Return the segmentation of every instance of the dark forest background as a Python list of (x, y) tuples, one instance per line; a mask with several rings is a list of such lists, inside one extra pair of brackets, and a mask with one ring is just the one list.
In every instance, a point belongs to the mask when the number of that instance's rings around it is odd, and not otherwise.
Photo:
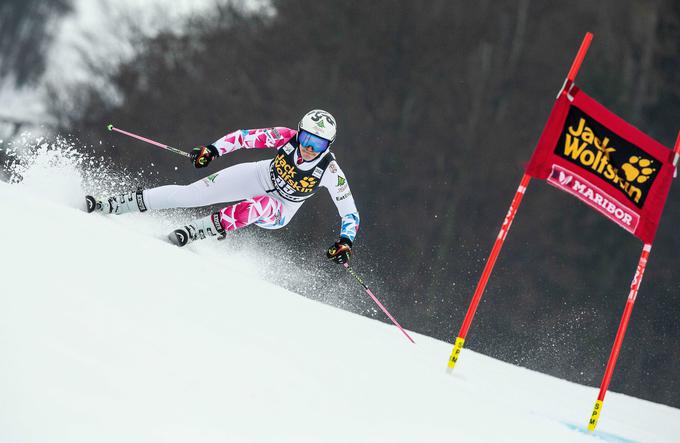
[[(272, 0), (274, 13), (253, 14), (218, 1), (207, 16), (194, 17), (153, 37), (135, 36), (136, 56), (115, 61), (91, 58), (92, 81), (67, 90), (52, 88), (49, 105), (59, 133), (70, 133), (123, 168), (134, 171), (155, 164), (154, 175), (143, 184), (187, 183), (232, 164), (271, 157), (269, 152), (239, 152), (216, 161), (206, 170), (196, 171), (179, 157), (104, 133), (106, 122), (185, 149), (210, 142), (235, 129), (274, 126), (296, 127), (301, 114), (312, 108), (328, 109), (338, 119), (339, 133), (333, 148), (350, 181), (363, 222), (355, 243), (355, 267), (379, 288), (381, 298), (405, 327), (452, 343), (457, 334), (481, 271), (556, 95), (587, 30), (596, 34), (576, 83), (616, 113), (671, 148), (680, 127), (680, 2), (674, 0), (538, 1), (364, 1)], [(530, 184), (466, 341), (466, 348), (580, 383), (599, 386), (643, 244), (572, 197), (535, 180)], [(680, 287), (675, 269), (680, 241), (680, 190), (673, 186), (610, 389), (680, 407)], [(323, 258), (323, 250), (336, 237), (339, 218), (324, 192), (309, 202), (286, 230), (264, 233), (287, 243), (302, 256)]]

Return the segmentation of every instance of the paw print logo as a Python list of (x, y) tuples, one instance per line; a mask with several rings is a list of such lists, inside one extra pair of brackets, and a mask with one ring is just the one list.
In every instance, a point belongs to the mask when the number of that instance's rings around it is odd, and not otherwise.
[(305, 177), (300, 180), (300, 185), (304, 188), (310, 188), (314, 186), (317, 180), (313, 177)]
[(621, 168), (625, 174), (626, 180), (629, 182), (633, 182), (641, 184), (646, 182), (656, 170), (655, 168), (651, 168), (652, 160), (641, 158), (637, 156), (631, 156), (628, 161)]

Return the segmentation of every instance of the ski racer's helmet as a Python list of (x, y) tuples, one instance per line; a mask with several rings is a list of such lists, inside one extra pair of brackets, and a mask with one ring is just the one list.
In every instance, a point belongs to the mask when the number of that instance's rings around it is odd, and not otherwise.
[(312, 146), (316, 152), (322, 152), (328, 148), (333, 142), (336, 136), (336, 122), (334, 117), (327, 111), (317, 109), (308, 112), (303, 116), (298, 125), (298, 142), (306, 146)]

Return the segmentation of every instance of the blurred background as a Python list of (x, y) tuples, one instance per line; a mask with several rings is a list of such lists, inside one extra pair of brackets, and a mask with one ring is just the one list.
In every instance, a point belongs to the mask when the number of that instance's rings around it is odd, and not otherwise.
[[(355, 243), (354, 266), (405, 328), (451, 342), (455, 339), (485, 262), (555, 98), (587, 30), (596, 35), (576, 81), (588, 94), (671, 149), (680, 128), (680, 2), (675, 0), (467, 1), (442, 0), (406, 1), (387, 0), (327, 2), (315, 0), (205, 1), (0, 0), (0, 164), (5, 165), (6, 148), (26, 133), (68, 137), (80, 148), (129, 171), (140, 171), (140, 185), (185, 184), (232, 164), (272, 157), (271, 152), (241, 151), (213, 162), (207, 170), (197, 171), (182, 158), (104, 130), (107, 123), (186, 149), (211, 142), (234, 129), (295, 125), (307, 109), (322, 108), (334, 113), (340, 128), (333, 149), (349, 180), (363, 221)], [(574, 198), (533, 180), (515, 220), (467, 338), (466, 347), (500, 359), (580, 383), (599, 387), (643, 244)], [(680, 284), (674, 270), (680, 245), (680, 188), (672, 188), (610, 389), (680, 408)], [(283, 260), (323, 263), (323, 250), (337, 237), (339, 217), (325, 191), (307, 203), (287, 229), (257, 233), (287, 247), (270, 249)], [(298, 282), (295, 290), (311, 297), (317, 284), (332, 286), (348, 276), (324, 263), (323, 282)]]

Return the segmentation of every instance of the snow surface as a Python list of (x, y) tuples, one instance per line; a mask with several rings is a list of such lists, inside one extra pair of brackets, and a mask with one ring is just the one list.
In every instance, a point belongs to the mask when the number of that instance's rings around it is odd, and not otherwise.
[[(260, 267), (269, 260), (264, 254), (256, 259), (231, 250), (228, 242), (205, 241), (180, 249), (162, 240), (173, 222), (157, 216), (142, 214), (109, 217), (81, 212), (82, 194), (92, 186), (84, 170), (88, 164), (44, 149), (21, 173), (21, 183), (0, 183), (0, 230), (2, 234), (0, 316), (0, 443), (47, 442), (408, 442), (680, 442), (680, 410), (611, 392), (607, 395), (597, 432), (592, 436), (584, 430), (597, 395), (597, 388), (582, 386), (502, 362), (465, 349), (452, 375), (444, 371), (452, 345), (413, 332), (414, 346), (395, 327), (310, 300), (263, 280)], [(365, 297), (360, 287), (354, 292), (336, 294), (341, 298)]]

